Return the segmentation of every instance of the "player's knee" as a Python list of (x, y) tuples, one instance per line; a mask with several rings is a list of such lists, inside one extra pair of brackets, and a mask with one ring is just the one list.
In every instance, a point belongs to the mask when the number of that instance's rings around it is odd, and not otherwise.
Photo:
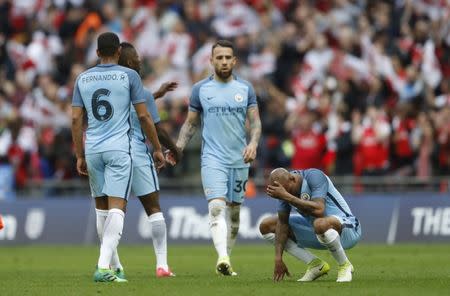
[(159, 199), (158, 192), (153, 192), (153, 193), (142, 196), (139, 197), (140, 201), (144, 208), (147, 215), (149, 216), (159, 212), (161, 212), (161, 208), (159, 204)]
[(210, 212), (211, 216), (214, 217), (218, 217), (221, 213), (223, 209), (220, 207), (211, 207)]
[(149, 208), (147, 213), (148, 215), (149, 216), (154, 214), (157, 213), (161, 212), (161, 208), (158, 206), (153, 206)]
[(144, 209), (148, 217), (149, 216), (150, 216), (157, 213), (162, 212), (160, 207), (158, 206), (156, 206), (144, 205)]
[(272, 218), (266, 218), (260, 223), (259, 227), (259, 230), (262, 235), (269, 233), (273, 233), (275, 232), (275, 228), (273, 224)]
[(225, 209), (226, 204), (225, 201), (219, 200), (211, 200), (208, 205), (210, 217), (214, 219), (218, 218), (219, 216), (224, 215)]
[(316, 234), (322, 234), (326, 232), (327, 230), (331, 228), (331, 225), (327, 219), (323, 218), (318, 218), (314, 220), (313, 225), (314, 229)]

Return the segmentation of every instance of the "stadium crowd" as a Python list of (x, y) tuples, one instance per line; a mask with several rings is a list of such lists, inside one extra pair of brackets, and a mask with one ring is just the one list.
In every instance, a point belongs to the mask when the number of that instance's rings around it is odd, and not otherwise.
[[(75, 0), (0, 0), (0, 163), (9, 164), (14, 168), (16, 184), (20, 189), (28, 180), (76, 178), (70, 132), (72, 88), (77, 75), (97, 62), (95, 40), (100, 32), (113, 31), (123, 40), (134, 44), (143, 58), (142, 76), (145, 85), (154, 92), (164, 81), (177, 81), (180, 87), (158, 102), (161, 118), (165, 127), (175, 138), (186, 114), (192, 84), (210, 74), (209, 58), (213, 41), (220, 38), (233, 40), (239, 62), (236, 73), (253, 83), (258, 97), (263, 127), (263, 138), (254, 167), (263, 172), (281, 166), (299, 169), (314, 167), (323, 169), (330, 175), (398, 175), (424, 177), (450, 174), (450, 3), (446, 0), (303, 0), (212, 0), (208, 1), (132, 0), (113, 1)], [(184, 160), (200, 162), (198, 155)]]

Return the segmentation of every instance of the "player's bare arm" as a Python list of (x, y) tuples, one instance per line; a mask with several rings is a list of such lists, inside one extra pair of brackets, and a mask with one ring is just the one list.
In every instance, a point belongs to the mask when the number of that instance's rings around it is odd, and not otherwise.
[(287, 267), (283, 261), (283, 252), (285, 248), (286, 243), (288, 239), (289, 231), (289, 213), (280, 211), (278, 214), (278, 219), (275, 232), (275, 261), (273, 277), (273, 281), (279, 281), (283, 279), (285, 275), (291, 276)]
[(166, 82), (162, 84), (158, 90), (153, 93), (153, 96), (155, 100), (156, 100), (165, 96), (164, 95), (168, 92), (175, 90), (178, 86), (178, 82), (170, 81), (172, 82)]
[(312, 216), (317, 218), (324, 217), (325, 215), (325, 199), (321, 198), (314, 198), (314, 200), (304, 200), (294, 197), (296, 198), (290, 198), (286, 201), (290, 204), (295, 207), (299, 210), (306, 215)]
[(80, 107), (72, 107), (72, 124), (71, 128), (72, 130), (72, 136), (75, 148), (75, 152), (77, 160), (77, 170), (80, 175), (87, 175), (87, 168), (85, 158), (84, 148), (83, 141), (83, 128), (84, 108)]
[[(185, 147), (195, 133), (198, 128), (200, 117), (199, 113), (191, 111), (188, 111), (187, 117), (182, 127), (176, 144), (176, 148), (179, 154), (179, 159), (181, 159), (182, 154)], [(172, 165), (175, 165), (177, 161), (176, 161), (174, 152), (170, 151), (166, 156), (166, 160)]]
[(320, 198), (316, 198), (313, 200), (304, 200), (297, 197), (289, 193), (278, 181), (274, 181), (273, 185), (268, 185), (266, 192), (270, 196), (274, 198), (282, 200), (287, 202), (298, 209), (306, 215), (317, 217), (324, 217), (325, 203), (324, 199)]
[(255, 106), (248, 109), (248, 117), (250, 125), (250, 142), (245, 148), (243, 152), (244, 162), (248, 163), (252, 161), (256, 158), (257, 149), (259, 141), (261, 134), (261, 122), (258, 108), (259, 107)]
[(175, 161), (178, 162), (181, 158), (181, 151), (179, 150), (174, 142), (166, 130), (162, 128), (160, 124), (158, 122), (155, 126), (160, 143), (169, 150), (172, 154)]
[(190, 111), (189, 111), (186, 119), (180, 131), (180, 132), (176, 145), (181, 151), (183, 151), (185, 147), (195, 133), (198, 128), (200, 120), (200, 116), (198, 112)]
[[(181, 158), (181, 151), (178, 149), (166, 130), (165, 130), (157, 123), (155, 126), (157, 133), (159, 139), (162, 145), (168, 149), (171, 154), (173, 158), (174, 162), (171, 162), (172, 165), (176, 164)], [(157, 91), (153, 93), (154, 100), (164, 97), (165, 94), (174, 90), (178, 87), (178, 82), (172, 81), (163, 83)]]
[(134, 104), (135, 111), (136, 110), (139, 121), (144, 132), (147, 137), (150, 141), (154, 149), (153, 156), (157, 170), (161, 169), (165, 164), (165, 160), (164, 156), (162, 152), (162, 148), (157, 135), (156, 129), (154, 125), (152, 117), (148, 111), (145, 103)]

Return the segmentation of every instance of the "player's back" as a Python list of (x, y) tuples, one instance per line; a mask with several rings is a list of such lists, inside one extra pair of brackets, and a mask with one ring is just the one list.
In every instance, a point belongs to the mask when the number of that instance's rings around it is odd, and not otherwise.
[[(130, 152), (130, 139), (129, 134), (131, 126), (130, 119), (130, 102), (137, 103), (145, 100), (142, 91), (142, 87), (138, 74), (133, 70), (114, 64), (100, 64), (80, 74), (77, 80), (74, 93), (74, 100), (73, 105), (77, 106), (77, 96), (81, 96), (82, 104), (87, 111), (88, 123), (85, 145), (86, 154), (90, 154), (114, 150)], [(139, 78), (139, 82), (135, 81)], [(75, 94), (78, 90), (79, 94)]]
[(209, 165), (214, 166), (218, 164), (223, 166), (236, 168), (249, 166), (243, 162), (242, 153), (247, 143), (245, 124), (248, 107), (257, 105), (256, 97), (252, 86), (247, 82), (236, 77), (229, 82), (223, 83), (216, 80), (212, 76), (201, 81), (194, 86), (190, 107), (195, 110), (202, 112), (202, 126), (203, 124), (202, 137), (203, 141), (202, 148), (202, 165)]

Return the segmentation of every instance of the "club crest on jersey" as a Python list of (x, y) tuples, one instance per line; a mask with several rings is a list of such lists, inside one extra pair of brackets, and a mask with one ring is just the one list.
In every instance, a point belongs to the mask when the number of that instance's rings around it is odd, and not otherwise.
[(311, 196), (307, 193), (301, 193), (300, 199), (301, 198), (303, 200), (310, 200), (311, 198)]
[(245, 99), (244, 98), (241, 94), (237, 93), (239, 94), (236, 94), (234, 98), (236, 102), (240, 103), (241, 102)]
[(204, 191), (205, 195), (207, 196), (213, 193), (212, 189), (210, 188), (205, 188)]

